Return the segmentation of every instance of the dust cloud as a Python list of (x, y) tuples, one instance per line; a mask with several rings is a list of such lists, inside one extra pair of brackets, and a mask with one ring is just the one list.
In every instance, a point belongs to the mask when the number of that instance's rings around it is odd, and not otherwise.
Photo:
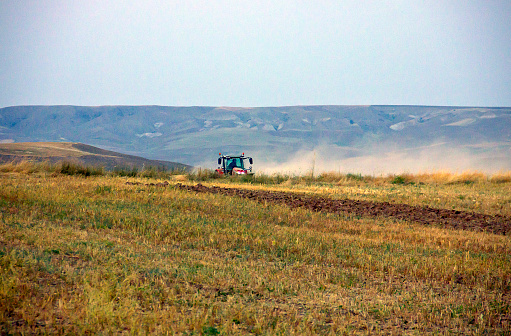
[(328, 146), (320, 146), (312, 150), (300, 150), (283, 162), (271, 162), (262, 160), (257, 165), (256, 172), (267, 174), (279, 174), (300, 175), (311, 174), (318, 175), (325, 172), (335, 172), (345, 174), (349, 173), (376, 176), (383, 176), (393, 174), (412, 173), (429, 173), (439, 171), (458, 173), (466, 171), (477, 171), (489, 174), (511, 170), (511, 148), (501, 146), (487, 149), (476, 149), (468, 147), (453, 147), (446, 143), (439, 143), (434, 145), (408, 149), (400, 149), (394, 145), (379, 144), (366, 148), (357, 149)]

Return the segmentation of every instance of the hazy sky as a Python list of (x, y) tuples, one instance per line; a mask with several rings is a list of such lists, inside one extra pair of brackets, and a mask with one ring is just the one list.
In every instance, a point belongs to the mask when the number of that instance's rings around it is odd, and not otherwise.
[(66, 104), (79, 105), (268, 106), (326, 104), (354, 105), (377, 104), (401, 104), (484, 106), (511, 106), (511, 1), (471, 0), (405, 1), (290, 1), (214, 1), (120, 1), (0, 0), (0, 106)]

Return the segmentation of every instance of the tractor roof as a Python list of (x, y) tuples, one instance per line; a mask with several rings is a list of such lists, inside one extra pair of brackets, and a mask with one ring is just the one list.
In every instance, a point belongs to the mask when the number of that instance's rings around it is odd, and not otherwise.
[(250, 157), (243, 155), (236, 156), (230, 155), (221, 155), (222, 159), (223, 158), (229, 159), (236, 158), (248, 159)]

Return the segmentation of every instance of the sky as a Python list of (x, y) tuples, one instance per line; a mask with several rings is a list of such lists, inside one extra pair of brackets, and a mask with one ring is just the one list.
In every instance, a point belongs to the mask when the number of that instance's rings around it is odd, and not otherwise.
[(87, 105), (243, 106), (338, 105), (370, 105), (511, 106), (511, 1), (474, 0), (372, 1), (211, 0), (156, 1), (58, 0), (0, 0), (0, 107), (20, 105)]

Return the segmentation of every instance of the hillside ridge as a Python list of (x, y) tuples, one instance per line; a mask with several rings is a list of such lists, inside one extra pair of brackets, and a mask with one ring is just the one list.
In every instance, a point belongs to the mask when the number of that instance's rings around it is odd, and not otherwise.
[(129, 155), (103, 149), (82, 143), (62, 142), (23, 142), (19, 143), (0, 143), (0, 163), (27, 161), (47, 161), (51, 163), (64, 162), (73, 162), (88, 166), (100, 166), (107, 169), (124, 168), (134, 168), (153, 167), (158, 169), (173, 170), (188, 170), (193, 167), (178, 163), (159, 160), (150, 160), (139, 156)]

